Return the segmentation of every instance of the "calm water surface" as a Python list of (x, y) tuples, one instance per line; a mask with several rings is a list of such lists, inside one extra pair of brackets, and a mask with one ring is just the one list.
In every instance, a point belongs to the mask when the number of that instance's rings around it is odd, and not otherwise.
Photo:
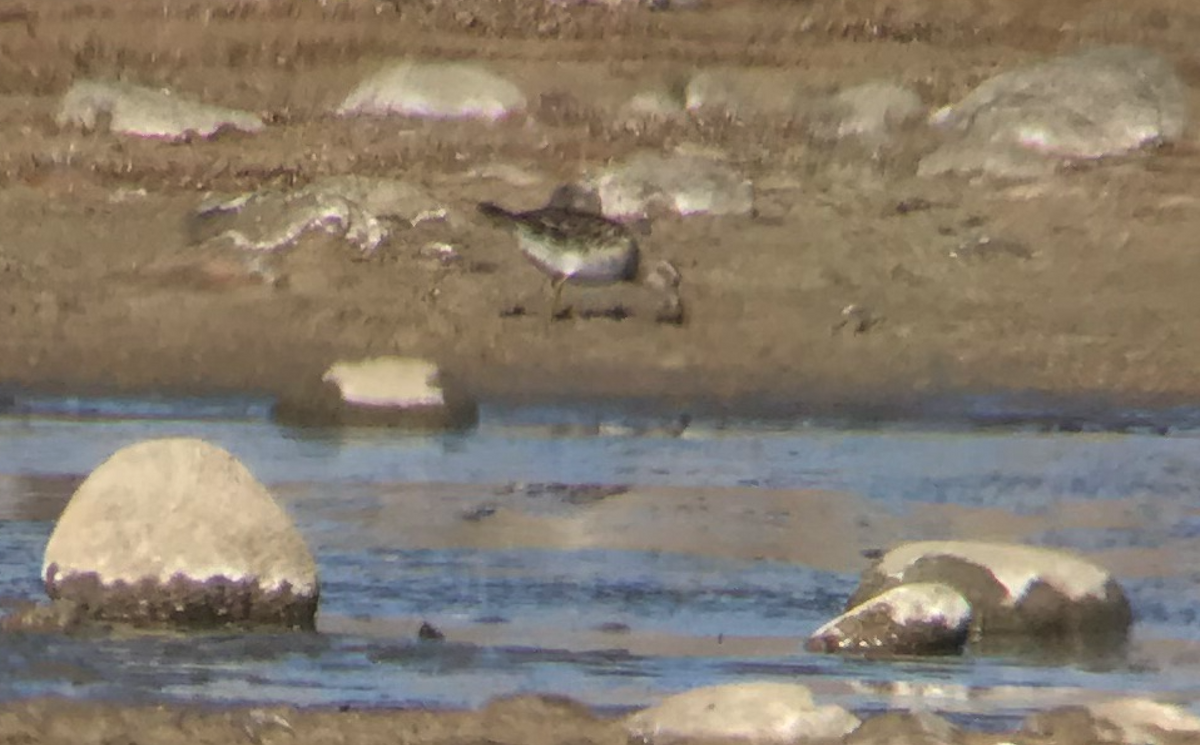
[[(1080, 691), (1149, 692), (1191, 705), (1200, 699), (1194, 649), (1200, 649), (1200, 568), (1123, 578), (1138, 617), (1135, 642), (1184, 649), (1178, 661), (1132, 654), (1082, 661), (973, 656), (944, 660), (882, 663), (808, 655), (799, 641), (839, 610), (857, 577), (788, 563), (610, 550), (433, 550), (357, 540), (354, 501), (378, 499), (377, 484), (437, 482), (477, 485), (481, 492), (509, 482), (616, 483), (642, 485), (819, 488), (860, 494), (892, 512), (928, 502), (1033, 514), (1055, 500), (1131, 500), (1146, 515), (1137, 529), (1047, 530), (1037, 542), (1086, 550), (1121, 550), (1191, 541), (1200, 531), (1200, 447), (1186, 411), (1164, 426), (1142, 411), (1125, 415), (1125, 433), (1045, 433), (1042, 425), (985, 429), (945, 419), (862, 428), (846, 423), (693, 422), (682, 438), (657, 436), (656, 422), (628, 414), (578, 410), (485, 408), (480, 428), (470, 433), (412, 437), (384, 431), (302, 432), (270, 424), (262, 402), (93, 401), (43, 399), (0, 423), (0, 597), (40, 598), (40, 558), (57, 512), (74, 483), (121, 446), (156, 436), (201, 436), (232, 451), (279, 493), (318, 557), (323, 585), (321, 635), (222, 634), (90, 639), (0, 636), (0, 698), (48, 693), (122, 700), (169, 699), (375, 705), (478, 705), (495, 694), (554, 690), (603, 707), (631, 707), (695, 685), (761, 677), (805, 682), (823, 699), (863, 710), (916, 704), (967, 717), (985, 726), (1006, 726), (1030, 710), (1083, 695)], [(763, 637), (762, 652), (684, 652), (667, 644), (661, 653), (633, 653), (628, 639), (716, 637)], [(422, 617), (448, 629), (495, 630), (496, 643), (421, 643), (395, 629)]]

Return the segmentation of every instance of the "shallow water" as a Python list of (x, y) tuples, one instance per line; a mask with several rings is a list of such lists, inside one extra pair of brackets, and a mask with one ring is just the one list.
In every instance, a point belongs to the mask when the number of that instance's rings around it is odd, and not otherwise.
[[(1194, 543), (1200, 527), (1200, 452), (1184, 411), (1160, 427), (1146, 411), (1117, 418), (1140, 423), (1135, 432), (1045, 433), (1044, 420), (998, 414), (980, 403), (964, 417), (856, 426), (852, 423), (695, 421), (679, 437), (662, 436), (672, 420), (584, 409), (484, 409), (481, 427), (470, 433), (410, 437), (387, 431), (302, 432), (273, 425), (260, 401), (123, 401), (41, 399), (0, 420), (0, 597), (38, 598), (41, 554), (55, 517), (78, 480), (119, 447), (151, 436), (201, 436), (232, 451), (279, 494), (318, 556), (323, 586), (319, 635), (219, 634), (83, 639), (0, 637), (0, 698), (48, 693), (122, 700), (164, 698), (321, 704), (473, 706), (501, 693), (553, 690), (604, 707), (627, 708), (694, 685), (764, 677), (805, 682), (823, 699), (863, 710), (918, 705), (964, 716), (984, 726), (1003, 726), (1032, 709), (1111, 692), (1149, 692), (1194, 706), (1200, 699), (1200, 575)], [(526, 485), (553, 482), (731, 489), (725, 498), (747, 501), (771, 490), (821, 489), (857, 496), (912, 537), (941, 529), (938, 515), (970, 525), (1015, 521), (1027, 541), (1087, 551), (1115, 569), (1131, 597), (1138, 620), (1132, 647), (1118, 654), (1077, 656), (1011, 655), (878, 663), (806, 654), (800, 641), (839, 609), (855, 584), (857, 566), (755, 558), (753, 532), (739, 551), (706, 551), (703, 538), (687, 551), (505, 542), (434, 540), (436, 509), (449, 510), (451, 524), (479, 518), (510, 502), (548, 519), (575, 519), (587, 506)], [(447, 642), (418, 642), (413, 633), (421, 618), (447, 632)], [(391, 529), (383, 513), (412, 524)]]

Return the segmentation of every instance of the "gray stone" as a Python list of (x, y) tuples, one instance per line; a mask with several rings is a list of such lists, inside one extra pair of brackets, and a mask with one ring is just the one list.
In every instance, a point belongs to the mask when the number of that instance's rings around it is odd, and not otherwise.
[(834, 141), (853, 138), (875, 144), (884, 141), (897, 131), (920, 119), (927, 109), (915, 92), (894, 83), (877, 81), (866, 83), (843, 90), (819, 105), (810, 125), (810, 131), (819, 139)]
[(684, 105), (687, 111), (697, 114), (706, 113), (715, 113), (728, 114), (736, 117), (747, 109), (748, 104), (743, 95), (738, 92), (740, 88), (736, 80), (730, 76), (721, 72), (708, 70), (699, 72), (690, 79), (684, 89)]
[(756, 116), (788, 117), (796, 115), (801, 110), (805, 95), (798, 85), (795, 73), (789, 70), (778, 70), (735, 68), (714, 68), (697, 72), (687, 82), (683, 90), (684, 105), (688, 112), (699, 118), (715, 116), (738, 120), (743, 120)]
[(391, 65), (370, 76), (354, 89), (337, 109), (338, 115), (398, 115), (438, 119), (481, 119), (495, 121), (526, 108), (526, 97), (516, 85), (479, 65), (462, 62), (423, 62), (403, 61)]
[(892, 588), (855, 607), (824, 625), (811, 635), (806, 645), (808, 651), (862, 654), (892, 654), (911, 655), (960, 653), (967, 639), (971, 617), (971, 608), (966, 598), (952, 587), (934, 583), (911, 583)]
[(229, 453), (202, 440), (181, 438), (146, 441), (122, 448), (91, 473), (72, 497), (57, 524), (45, 551), (43, 576), (49, 597), (80, 603), (93, 618), (139, 624), (199, 625), (260, 624), (312, 628), (319, 594), (316, 565), (301, 535), (267, 490)]
[(359, 360), (339, 361), (330, 366), (316, 386), (301, 386), (298, 393), (286, 397), (276, 406), (275, 417), (286, 423), (333, 426), (384, 426), (415, 429), (460, 429), (472, 426), (478, 421), (478, 410), (475, 401), (431, 361), (395, 356), (384, 356)]
[(63, 98), (56, 119), (59, 126), (78, 126), (89, 130), (94, 129), (107, 117), (109, 130), (121, 134), (153, 138), (180, 139), (190, 135), (209, 137), (224, 129), (232, 129), (254, 133), (265, 128), (261, 118), (253, 113), (209, 105), (181, 98), (167, 90), (155, 89), (114, 81), (82, 80), (72, 85)]
[(288, 191), (265, 189), (232, 197), (209, 197), (193, 213), (190, 227), (194, 242), (226, 241), (238, 249), (260, 252), (275, 251), (295, 244), (305, 233), (316, 231), (338, 235), (365, 253), (372, 253), (390, 237), (389, 218), (415, 223), (425, 216), (444, 213), (432, 196), (420, 188), (399, 180), (347, 175), (321, 178), (302, 188)]
[(784, 683), (756, 681), (698, 688), (668, 697), (657, 705), (632, 714), (624, 722), (631, 736), (650, 743), (666, 743), (688, 739), (736, 739), (753, 743), (792, 743), (801, 738), (822, 739), (837, 739), (852, 731), (861, 723), (859, 719), (840, 707), (831, 705), (817, 706), (806, 686)]
[(930, 121), (946, 133), (947, 142), (920, 162), (919, 174), (932, 176), (952, 172), (980, 172), (1003, 177), (1028, 177), (1052, 172), (1063, 160), (1095, 159), (1125, 153), (1147, 146), (1175, 141), (1182, 135), (1187, 118), (1185, 88), (1169, 63), (1153, 52), (1135, 47), (1119, 46), (1096, 49), (1004, 73), (987, 80), (957, 104), (943, 108)]
[(727, 164), (719, 160), (699, 155), (675, 154), (667, 155), (651, 152), (636, 153), (622, 163), (613, 166), (591, 181), (600, 196), (603, 212), (609, 218), (621, 220), (645, 218), (651, 209), (663, 209), (683, 215), (746, 215), (754, 211), (754, 196), (752, 183)]
[(649, 90), (637, 93), (626, 102), (620, 109), (617, 116), (620, 123), (627, 129), (635, 131), (649, 123), (676, 121), (684, 118), (687, 113), (682, 102), (666, 90)]
[(1132, 619), (1129, 603), (1119, 584), (1107, 571), (1069, 552), (1015, 544), (962, 541), (929, 541), (904, 544), (890, 551), (863, 573), (859, 586), (847, 605), (850, 609), (896, 586), (918, 582), (936, 582), (952, 586), (970, 601), (972, 612), (972, 629), (989, 636), (1015, 634), (1050, 640), (1064, 635), (1124, 638)]

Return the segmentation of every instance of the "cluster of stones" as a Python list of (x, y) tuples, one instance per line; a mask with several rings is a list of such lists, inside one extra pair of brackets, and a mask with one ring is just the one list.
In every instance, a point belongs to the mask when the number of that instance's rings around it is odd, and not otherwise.
[[(1179, 140), (1186, 124), (1185, 87), (1166, 60), (1145, 49), (1117, 45), (1086, 51), (995, 75), (957, 102), (930, 113), (916, 92), (889, 81), (871, 81), (831, 94), (805, 94), (787, 78), (765, 83), (749, 71), (702, 69), (675, 90), (642, 90), (619, 108), (612, 123), (635, 131), (659, 123), (696, 119), (782, 118), (804, 122), (813, 142), (859, 142), (875, 153), (896, 143), (902, 135), (923, 129), (931, 134), (912, 142), (932, 142), (916, 170), (922, 177), (981, 173), (1008, 178), (1045, 176), (1069, 162), (1098, 159)], [(190, 217), (196, 243), (213, 241), (240, 249), (230, 264), (228, 255), (214, 266), (249, 280), (274, 283), (277, 277), (269, 256), (311, 232), (331, 233), (367, 254), (388, 242), (396, 225), (452, 220), (449, 210), (423, 187), (401, 180), (338, 175), (289, 189), (267, 188), (248, 193), (207, 198)], [(726, 216), (755, 214), (755, 186), (723, 154), (683, 145), (674, 152), (639, 151), (580, 177), (580, 185), (596, 193), (601, 214), (618, 222), (640, 221), (655, 213)], [(517, 83), (478, 63), (402, 60), (388, 63), (353, 87), (331, 113), (340, 117), (398, 117), (440, 120), (474, 120), (488, 124), (540, 113)], [(260, 115), (199, 102), (172, 91), (103, 80), (79, 80), (65, 93), (56, 116), (59, 126), (92, 129), (103, 126), (123, 135), (173, 140), (213, 136), (228, 129), (256, 135), (268, 127)]]
[(959, 654), (969, 641), (984, 647), (1018, 642), (1055, 646), (1069, 640), (1093, 648), (1125, 641), (1132, 619), (1130, 605), (1118, 582), (1105, 570), (1069, 552), (1014, 544), (961, 541), (927, 541), (904, 544), (884, 554), (865, 571), (843, 614), (814, 631), (806, 645), (809, 651), (890, 655)]
[[(810, 651), (847, 653), (868, 656), (956, 654), (968, 643), (1031, 641), (1042, 645), (1083, 644), (1092, 649), (1126, 637), (1131, 621), (1130, 605), (1119, 585), (1106, 571), (1068, 552), (1021, 545), (962, 541), (927, 541), (904, 544), (880, 556), (865, 572), (844, 613), (815, 631), (805, 644)], [(855, 743), (908, 742), (948, 744), (972, 741), (969, 734), (931, 713), (889, 713), (862, 721), (837, 705), (817, 705), (806, 687), (786, 683), (758, 681), (689, 690), (625, 718), (624, 726), (634, 742), (731, 741), (778, 744), (808, 741)], [(1121, 698), (1050, 710), (1030, 716), (1019, 733), (1005, 736), (1005, 742), (1047, 742), (1166, 743), (1200, 734), (1200, 719), (1180, 707), (1138, 698)]]
[[(804, 120), (815, 141), (855, 140), (877, 148), (925, 122), (938, 144), (920, 160), (918, 174), (930, 177), (951, 173), (983, 173), (1006, 177), (1035, 176), (1051, 172), (1065, 162), (1097, 159), (1179, 139), (1186, 123), (1185, 88), (1168, 62), (1144, 48), (1117, 46), (1091, 50), (995, 75), (960, 100), (929, 115), (919, 96), (902, 86), (879, 80), (806, 100), (794, 86), (763, 85), (727, 70), (700, 70), (676, 92), (642, 91), (621, 107), (620, 117), (630, 126), (689, 117), (784, 116)], [(388, 241), (393, 225), (447, 219), (448, 210), (422, 187), (394, 179), (339, 174), (292, 189), (268, 188), (244, 194), (206, 198), (190, 217), (195, 242), (220, 241), (241, 250), (249, 277), (269, 281), (274, 274), (264, 257), (315, 231), (337, 235), (366, 254)], [(752, 215), (755, 211), (755, 185), (718, 153), (683, 146), (674, 152), (637, 151), (583, 178), (580, 185), (595, 193), (603, 215), (616, 221), (640, 221), (660, 211), (680, 215)], [(474, 422), (474, 406), (442, 384), (439, 372), (420, 372), (425, 362), (390, 359), (340, 362), (320, 381), (312, 381), (315, 397), (293, 396), (279, 406), (282, 415), (309, 423), (372, 423), (461, 426)], [(432, 119), (469, 119), (490, 123), (531, 112), (527, 96), (517, 84), (476, 63), (403, 61), (389, 63), (357, 84), (332, 112), (341, 117), (412, 117)], [(79, 80), (65, 93), (57, 115), (59, 125), (92, 129), (103, 125), (120, 134), (174, 140), (189, 137), (209, 137), (228, 129), (254, 134), (267, 128), (260, 115), (197, 102), (170, 91), (102, 80)], [(945, 598), (919, 599), (916, 587), (879, 600), (875, 609), (944, 602)], [(422, 390), (425, 385), (442, 390), (441, 398)], [(914, 640), (915, 650), (926, 650), (927, 644)]]
[[(1186, 123), (1185, 87), (1168, 62), (1151, 51), (1127, 45), (1094, 49), (999, 74), (982, 83), (960, 101), (938, 109), (926, 120), (940, 135), (940, 144), (920, 162), (919, 174), (930, 176), (956, 172), (982, 172), (1006, 177), (1044, 174), (1066, 161), (1097, 159), (1179, 139)], [(810, 134), (820, 140), (860, 139), (876, 145), (925, 118), (926, 109), (917, 93), (894, 83), (876, 80), (829, 95), (804, 96), (797, 89), (763, 84), (730, 71), (701, 70), (675, 93), (657, 90), (642, 91), (621, 107), (621, 116), (628, 124), (714, 114), (737, 119), (754, 114), (789, 116), (807, 121)], [(518, 85), (481, 65), (468, 62), (428, 62), (405, 60), (386, 65), (360, 82), (333, 111), (337, 116), (398, 116), (437, 119), (471, 119), (494, 122), (529, 111), (528, 98)], [(266, 127), (260, 115), (197, 102), (169, 91), (103, 80), (78, 80), (64, 95), (57, 117), (60, 126), (96, 127), (105, 120), (112, 131), (134, 136), (175, 139), (192, 136), (209, 137), (227, 128), (255, 134)]]

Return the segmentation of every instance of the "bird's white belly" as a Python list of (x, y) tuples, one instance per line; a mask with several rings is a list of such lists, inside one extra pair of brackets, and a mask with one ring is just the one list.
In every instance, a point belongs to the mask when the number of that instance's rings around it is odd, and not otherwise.
[(564, 250), (538, 238), (521, 235), (519, 238), (521, 251), (534, 263), (550, 273), (566, 277), (577, 283), (608, 283), (625, 274), (627, 266), (630, 260), (629, 253), (624, 247), (615, 246), (589, 251), (576, 251)]

